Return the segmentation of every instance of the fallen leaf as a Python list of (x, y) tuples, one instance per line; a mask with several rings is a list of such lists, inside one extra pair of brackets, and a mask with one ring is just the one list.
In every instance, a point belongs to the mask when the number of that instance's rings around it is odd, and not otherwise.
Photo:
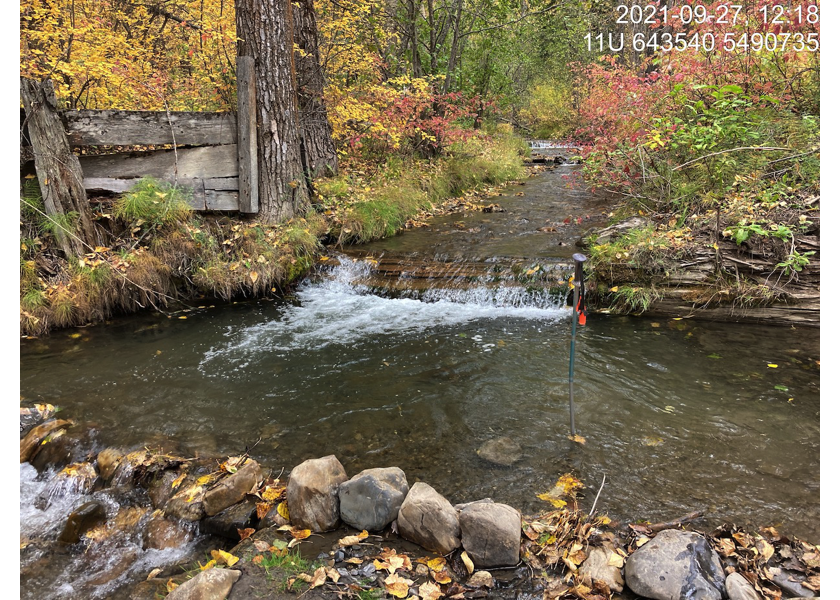
[(256, 554), (252, 559), (252, 563), (259, 565), (263, 562), (264, 558), (265, 557), (261, 554)]
[(237, 528), (237, 531), (240, 537), (240, 541), (249, 538), (254, 532), (255, 534), (255, 529), (252, 528), (240, 529)]
[(358, 565), (363, 563), (363, 559), (356, 557), (353, 557), (346, 559), (345, 562), (352, 564)]
[(285, 494), (286, 488), (284, 487), (270, 486), (263, 491), (261, 495), (264, 501), (269, 502), (273, 502), (278, 500)]
[(616, 552), (611, 552), (608, 561), (608, 565), (614, 567), (621, 569), (624, 565), (624, 558)]
[(369, 534), (365, 529), (357, 535), (353, 535), (344, 537), (338, 540), (338, 544), (343, 547), (358, 544), (363, 540), (367, 538)]
[(258, 552), (266, 552), (272, 547), (269, 543), (262, 540), (253, 540), (254, 545)]
[(582, 445), (586, 443), (586, 441), (584, 437), (579, 435), (571, 435), (567, 437), (569, 440)]
[(420, 598), (423, 600), (436, 600), (444, 595), (440, 588), (434, 583), (430, 582), (426, 582), (420, 586), (419, 591)]
[(174, 480), (171, 485), (171, 488), (174, 489), (178, 488), (186, 477), (186, 472), (184, 472)]
[(427, 561), (426, 564), (433, 572), (438, 572), (445, 568), (446, 564), (446, 559), (443, 557), (437, 557)]
[(213, 568), (217, 563), (218, 562), (214, 559), (210, 559), (205, 565), (201, 566), (199, 561), (200, 570), (203, 571)]
[(293, 528), (289, 533), (297, 540), (302, 540), (306, 539), (311, 536), (311, 530), (307, 529), (301, 529)]
[(778, 368), (778, 364), (770, 363), (769, 364), (768, 362), (767, 367), (772, 368)]
[(278, 514), (286, 520), (290, 520), (289, 510), (287, 502), (285, 501), (277, 505), (277, 510)]
[(474, 564), (469, 556), (465, 550), (460, 556), (467, 570), (470, 575), (474, 572)]
[(327, 577), (331, 579), (334, 583), (338, 583), (341, 576), (339, 572), (331, 567), (326, 569), (326, 573)]
[(266, 502), (261, 502), (256, 504), (256, 510), (258, 519), (263, 519), (267, 515), (271, 508), (270, 503)]
[(447, 584), (453, 582), (447, 570), (442, 570), (440, 571), (432, 571), (432, 575), (435, 581), (442, 584)]
[(171, 578), (167, 581), (166, 588), (167, 586), (167, 591), (171, 593), (173, 591), (178, 587), (178, 584), (174, 582), (172, 578)]
[(395, 573), (388, 576), (385, 580), (385, 589), (392, 595), (398, 598), (407, 598), (409, 589), (413, 582), (410, 580), (401, 577)]
[(223, 550), (211, 550), (211, 556), (215, 559), (217, 563), (224, 562), (228, 567), (232, 567), (235, 564), (241, 559)]
[(326, 582), (327, 576), (325, 567), (319, 567), (314, 573), (310, 588), (311, 589), (322, 586)]

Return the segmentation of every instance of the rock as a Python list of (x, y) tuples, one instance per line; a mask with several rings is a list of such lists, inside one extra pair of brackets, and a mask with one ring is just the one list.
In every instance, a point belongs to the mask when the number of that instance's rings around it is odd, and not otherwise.
[(20, 435), (21, 439), (33, 428), (53, 416), (57, 409), (51, 404), (39, 404), (31, 407), (20, 407)]
[(256, 503), (251, 499), (234, 505), (213, 516), (206, 518), (200, 522), (200, 532), (240, 541), (239, 529), (256, 528), (258, 521)]
[(350, 526), (360, 530), (378, 531), (384, 529), (397, 518), (401, 506), (409, 490), (405, 474), (397, 467), (366, 469), (339, 486), (339, 502), (341, 519)]
[(105, 561), (105, 567), (92, 575), (85, 583), (90, 586), (102, 586), (118, 578), (127, 572), (137, 559), (139, 554), (136, 550), (128, 550), (125, 554), (112, 557), (110, 561)]
[(109, 447), (99, 452), (97, 456), (97, 465), (100, 475), (104, 480), (109, 481), (113, 476), (120, 461), (124, 454), (122, 451), (112, 447)]
[(213, 516), (244, 499), (246, 494), (257, 486), (262, 477), (260, 465), (252, 459), (246, 459), (245, 463), (234, 473), (226, 476), (206, 492), (204, 499), (204, 511), (209, 516)]
[(68, 495), (82, 495), (90, 493), (93, 489), (98, 476), (95, 469), (92, 464), (84, 462), (69, 465), (63, 469), (58, 473), (50, 484), (48, 493), (49, 497), (55, 497)]
[(579, 571), (582, 575), (587, 575), (593, 580), (601, 581), (609, 586), (612, 591), (616, 593), (621, 593), (624, 587), (624, 580), (621, 574), (621, 568), (614, 565), (610, 565), (610, 559), (613, 554), (617, 554), (609, 543), (608, 545), (592, 548), (587, 558), (581, 565)]
[(399, 533), (402, 537), (417, 544), (430, 551), (446, 554), (459, 547), (461, 534), (458, 515), (450, 503), (430, 486), (418, 481), (410, 489), (399, 511), (397, 522)]
[(195, 476), (189, 474), (181, 484), (176, 493), (166, 503), (163, 510), (166, 515), (187, 521), (200, 521), (205, 515), (204, 504), (203, 500), (206, 493), (206, 487), (197, 484)]
[(477, 567), (499, 567), (516, 565), (519, 561), (521, 530), (522, 526), (520, 513), (515, 509), (505, 504), (495, 503), (471, 503), (461, 510), (458, 518), (460, 526), (462, 546)]
[(477, 454), (483, 459), (500, 466), (512, 466), (522, 455), (522, 449), (520, 445), (509, 437), (501, 437), (487, 441), (477, 450)]
[(625, 577), (627, 586), (638, 595), (656, 600), (721, 600), (725, 593), (725, 575), (720, 560), (703, 536), (693, 532), (666, 529), (630, 555), (625, 564)]
[(56, 431), (51, 434), (35, 449), (30, 457), (29, 461), (40, 473), (49, 468), (62, 468), (72, 463), (84, 461), (87, 457), (88, 451), (92, 444), (92, 439), (95, 435), (95, 430), (89, 428), (84, 430)]
[(156, 517), (149, 521), (143, 535), (143, 549), (151, 549), (160, 550), (179, 547), (191, 540), (193, 536), (193, 532), (182, 524), (165, 518)]
[(56, 419), (41, 424), (33, 428), (27, 434), (20, 442), (20, 463), (27, 462), (38, 448), (42, 441), (53, 432), (63, 427), (71, 425), (72, 421)]
[(484, 587), (491, 589), (495, 584), (494, 578), (492, 576), (488, 571), (481, 570), (473, 573), (473, 574), (466, 583), (467, 586), (477, 588)]
[(239, 578), (242, 572), (237, 570), (213, 568), (199, 573), (196, 576), (175, 588), (167, 597), (168, 600), (225, 600), (234, 584)]
[(495, 502), (489, 498), (485, 498), (483, 499), (466, 503), (461, 503), (454, 506), (455, 510), (459, 513), (465, 508), (473, 504), (491, 504)]
[(782, 589), (786, 593), (791, 596), (806, 598), (816, 597), (816, 595), (813, 591), (807, 588), (802, 585), (803, 578), (799, 576), (794, 572), (771, 566), (768, 570), (771, 576), (772, 581)]
[(325, 532), (336, 528), (340, 520), (338, 493), (339, 486), (348, 479), (344, 468), (334, 455), (305, 461), (291, 471), (287, 487), (287, 501), (292, 524), (318, 532)]
[(182, 473), (182, 471), (169, 469), (160, 473), (153, 479), (148, 488), (148, 493), (153, 506), (157, 509), (164, 507), (167, 502), (176, 491), (173, 487), (173, 484)]
[(733, 572), (726, 577), (725, 584), (725, 588), (730, 600), (762, 600), (762, 598), (754, 588), (748, 581), (748, 580), (738, 573)]
[(92, 501), (83, 504), (76, 509), (69, 515), (66, 523), (59, 537), (59, 542), (63, 544), (74, 544), (79, 542), (82, 535), (93, 528), (106, 522), (107, 518), (107, 512), (104, 505), (96, 501)]

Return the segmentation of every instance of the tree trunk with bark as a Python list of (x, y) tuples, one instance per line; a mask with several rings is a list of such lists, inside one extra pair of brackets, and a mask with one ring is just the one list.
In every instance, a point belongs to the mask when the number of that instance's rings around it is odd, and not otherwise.
[(314, 5), (313, 0), (302, 0), (293, 6), (294, 35), (298, 50), (295, 54), (295, 63), (300, 132), (303, 144), (304, 160), (304, 167), (309, 179), (335, 173), (338, 167), (336, 148), (332, 136), (332, 129), (328, 120), (324, 96), (325, 80), (320, 55)]
[(309, 192), (305, 177), (296, 94), (291, 5), (290, 0), (236, 0), (236, 20), (239, 56), (250, 56), (255, 59), (257, 124), (257, 143), (259, 178), (260, 218), (269, 222), (279, 222), (302, 213), (309, 204)]
[[(57, 111), (57, 103), (51, 80), (41, 83), (20, 77), (20, 95), (26, 114), (26, 124), (32, 145), (35, 165), (46, 214), (55, 224), (53, 231), (57, 241), (68, 259), (92, 251), (100, 242), (83, 184), (83, 176), (78, 157), (72, 153), (64, 130), (64, 126)], [(71, 220), (66, 215), (78, 215)]]

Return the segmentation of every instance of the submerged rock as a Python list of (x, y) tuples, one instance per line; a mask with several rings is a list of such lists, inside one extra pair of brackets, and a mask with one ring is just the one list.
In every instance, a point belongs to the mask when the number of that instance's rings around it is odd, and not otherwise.
[(520, 513), (515, 509), (505, 504), (479, 502), (470, 504), (461, 510), (458, 517), (461, 533), (461, 539), (464, 548), (477, 567), (499, 567), (516, 565), (519, 561), (520, 541), (522, 526)]
[(502, 466), (511, 466), (522, 457), (522, 449), (519, 444), (509, 437), (501, 437), (487, 441), (477, 450), (477, 454), (483, 459), (495, 464)]
[(696, 533), (669, 529), (661, 532), (654, 538), (630, 555), (625, 564), (625, 576), (628, 587), (638, 595), (656, 600), (720, 600), (725, 597), (725, 574), (719, 558), (703, 536)]
[(121, 450), (110, 447), (99, 452), (97, 456), (97, 465), (101, 477), (107, 481), (111, 480), (121, 460), (125, 453)]
[(74, 544), (79, 542), (83, 534), (97, 526), (105, 523), (107, 519), (107, 512), (105, 506), (99, 502), (93, 501), (82, 504), (69, 515), (66, 523), (59, 537), (59, 542), (63, 544)]
[(378, 468), (364, 470), (339, 486), (339, 502), (341, 519), (347, 524), (360, 530), (378, 531), (383, 529), (397, 518), (401, 506), (409, 490), (405, 474), (402, 470), (396, 467)]
[(287, 500), (291, 522), (295, 525), (317, 532), (325, 532), (336, 528), (340, 521), (340, 514), (338, 494), (339, 486), (348, 479), (344, 468), (334, 455), (305, 461), (293, 469), (290, 475), (287, 487)]
[(177, 548), (189, 542), (193, 537), (193, 530), (185, 526), (180, 522), (160, 517), (155, 517), (147, 523), (143, 536), (143, 545), (144, 549), (151, 549), (160, 550), (172, 548)]
[(406, 539), (413, 542), (430, 551), (446, 554), (459, 547), (461, 540), (461, 532), (457, 513), (448, 500), (427, 484), (418, 481), (410, 489), (399, 511), (397, 521), (399, 534)]

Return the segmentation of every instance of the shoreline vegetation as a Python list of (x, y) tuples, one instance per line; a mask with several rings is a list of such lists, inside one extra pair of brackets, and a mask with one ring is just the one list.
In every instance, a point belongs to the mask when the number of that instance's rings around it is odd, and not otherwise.
[(344, 246), (391, 236), (418, 219), (474, 204), (478, 210), (482, 193), (525, 176), (522, 158), (528, 151), (523, 141), (502, 127), (493, 134), (481, 134), (451, 148), (446, 155), (428, 160), (395, 156), (380, 166), (373, 161), (354, 161), (339, 175), (314, 181), (315, 202), (307, 214), (273, 226), (257, 220), (191, 212), (179, 188), (150, 179), (142, 180), (132, 191), (115, 198), (91, 198), (95, 222), (108, 242), (68, 261), (55, 246), (55, 230), (71, 228), (72, 214), (64, 220), (46, 216), (36, 180), (25, 180), (21, 196), (20, 293), (20, 329), (23, 336), (40, 336), (54, 329), (102, 322), (111, 315), (152, 308), (161, 310), (173, 303), (207, 295), (224, 300), (284, 293), (317, 263), (326, 245)]

